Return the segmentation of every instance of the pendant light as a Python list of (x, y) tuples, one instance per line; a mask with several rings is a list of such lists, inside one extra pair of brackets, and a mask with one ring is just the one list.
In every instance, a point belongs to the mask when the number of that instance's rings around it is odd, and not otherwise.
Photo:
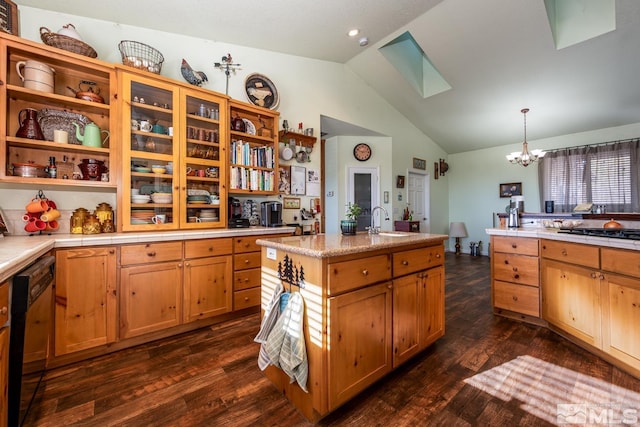
[(506, 155), (507, 160), (512, 163), (521, 165), (525, 167), (532, 163), (534, 163), (545, 155), (544, 151), (537, 149), (529, 152), (526, 134), (526, 115), (529, 111), (528, 107), (521, 110), (524, 117), (524, 135), (523, 148), (522, 152), (513, 152), (510, 154)]

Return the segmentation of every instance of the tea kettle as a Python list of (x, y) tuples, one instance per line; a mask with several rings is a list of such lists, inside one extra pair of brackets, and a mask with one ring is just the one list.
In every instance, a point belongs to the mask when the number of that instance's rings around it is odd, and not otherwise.
[[(102, 130), (94, 123), (90, 123), (84, 126), (84, 135), (80, 135), (80, 128), (78, 124), (74, 122), (71, 123), (76, 127), (76, 138), (81, 141), (83, 146), (98, 147), (102, 147), (103, 143), (104, 145), (111, 134), (106, 130)], [(106, 133), (107, 135), (102, 141), (101, 137), (101, 133)]]
[(508, 218), (507, 225), (510, 228), (517, 228), (520, 226), (519, 219), (519, 209), (516, 207), (509, 209), (509, 214)]

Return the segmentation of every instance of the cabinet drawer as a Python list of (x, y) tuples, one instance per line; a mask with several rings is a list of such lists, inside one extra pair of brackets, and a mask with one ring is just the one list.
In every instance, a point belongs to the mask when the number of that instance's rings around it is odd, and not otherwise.
[(517, 237), (498, 236), (494, 236), (492, 243), (494, 252), (500, 252), (525, 255), (538, 256), (538, 239)]
[(607, 248), (602, 247), (600, 250), (601, 258), (601, 269), (607, 271), (636, 277), (640, 277), (640, 252), (631, 250), (626, 250)]
[(254, 269), (243, 270), (234, 272), (234, 280), (233, 289), (236, 290), (249, 289), (247, 288), (259, 287), (261, 284), (261, 268), (252, 268)]
[(258, 288), (254, 288), (237, 291), (234, 292), (234, 310), (240, 310), (245, 308), (252, 307), (260, 305), (261, 291), (260, 287), (256, 287)]
[(495, 280), (493, 283), (494, 305), (495, 307), (537, 317), (540, 317), (540, 309), (539, 288), (523, 285), (519, 285)]
[(222, 238), (218, 239), (213, 239), (191, 240), (185, 241), (185, 258), (189, 259), (203, 257), (224, 255), (232, 253), (232, 238)]
[(9, 304), (8, 296), (9, 292), (9, 287), (8, 282), (3, 282), (5, 283), (0, 284), (0, 327), (5, 324), (8, 320)]
[(444, 246), (439, 245), (431, 247), (399, 252), (393, 254), (393, 276), (398, 277), (443, 264), (444, 260)]
[(541, 253), (543, 257), (556, 260), (563, 262), (575, 264), (593, 268), (599, 268), (599, 248), (595, 246), (558, 241), (546, 240), (542, 240)]
[(180, 260), (182, 257), (182, 241), (175, 242), (153, 243), (135, 245), (123, 245), (121, 248), (121, 265), (125, 265), (140, 264), (152, 262), (159, 262), (175, 260)]
[(332, 263), (327, 266), (328, 270), (328, 295), (335, 295), (353, 289), (381, 281), (388, 280), (391, 278), (391, 264), (390, 255), (379, 255), (376, 256), (341, 262)]
[(233, 239), (233, 249), (234, 253), (242, 253), (260, 251), (262, 246), (257, 245), (256, 240), (265, 236), (243, 236), (241, 237), (237, 237)]
[(516, 255), (504, 253), (494, 253), (493, 263), (494, 271), (494, 279), (528, 285), (539, 287), (539, 274), (538, 257), (522, 255)]
[(261, 252), (255, 252), (253, 253), (243, 253), (238, 255), (234, 255), (234, 270), (243, 270), (253, 268), (257, 268), (261, 267)]

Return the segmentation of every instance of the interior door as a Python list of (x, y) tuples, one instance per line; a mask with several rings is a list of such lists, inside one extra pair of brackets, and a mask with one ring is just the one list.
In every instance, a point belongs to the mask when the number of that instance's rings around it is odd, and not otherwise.
[[(364, 231), (371, 223), (371, 211), (374, 207), (379, 205), (379, 173), (378, 168), (354, 167), (349, 167), (348, 172), (348, 203), (357, 203), (363, 210), (358, 218), (357, 227), (357, 231)], [(379, 219), (376, 222), (376, 226), (380, 224)]]
[(414, 211), (412, 217), (414, 221), (420, 221), (420, 232), (425, 233), (430, 232), (429, 209), (429, 174), (421, 174), (413, 172), (408, 172), (407, 191), (408, 189), (407, 200), (410, 211)]

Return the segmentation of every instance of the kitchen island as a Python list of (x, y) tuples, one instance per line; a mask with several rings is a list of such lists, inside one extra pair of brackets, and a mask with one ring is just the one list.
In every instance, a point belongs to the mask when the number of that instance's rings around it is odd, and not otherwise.
[[(564, 337), (626, 371), (640, 378), (640, 266), (640, 241), (613, 237), (600, 237), (560, 233), (555, 229), (533, 228), (505, 229), (495, 228), (486, 230), (491, 237), (492, 299), (494, 313), (548, 327)], [(585, 225), (591, 227), (602, 226), (601, 222)], [(637, 228), (636, 224), (628, 223), (624, 227)]]
[(266, 368), (265, 374), (305, 417), (314, 423), (420, 352), (444, 334), (444, 241), (447, 235), (393, 232), (371, 235), (364, 233), (353, 236), (331, 235), (317, 235), (259, 239), (256, 243), (262, 246), (262, 311), (269, 306), (276, 287), (286, 275), (285, 268), (288, 260), (294, 271), (292, 285), (283, 280), (285, 291), (300, 292), (304, 301), (303, 329), (308, 365), (307, 393), (296, 383), (291, 383), (288, 375), (273, 365)]

